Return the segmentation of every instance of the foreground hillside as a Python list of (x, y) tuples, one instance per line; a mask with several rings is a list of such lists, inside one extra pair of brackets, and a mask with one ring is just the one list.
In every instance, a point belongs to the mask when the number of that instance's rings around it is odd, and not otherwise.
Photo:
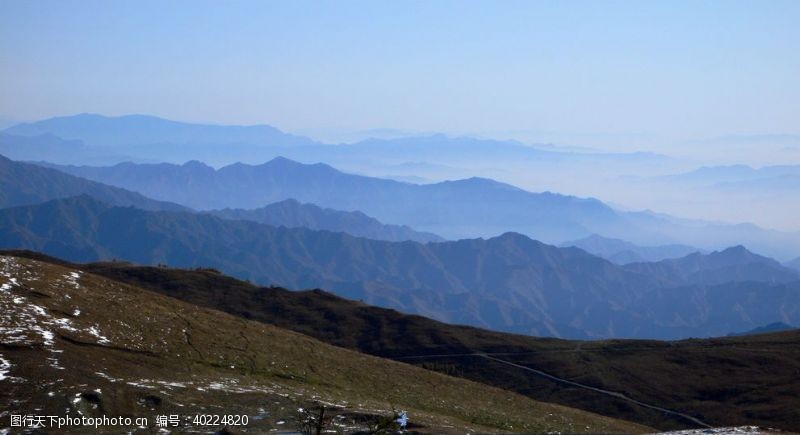
[[(9, 414), (47, 415), (149, 417), (151, 428), (156, 415), (180, 414), (182, 430), (210, 430), (182, 417), (198, 414), (249, 415), (250, 429), (261, 432), (274, 428), (292, 430), (299, 408), (324, 402), (337, 416), (334, 421), (343, 431), (366, 430), (381, 417), (391, 417), (393, 409), (407, 410), (417, 430), (436, 433), (543, 431), (597, 432), (643, 432), (647, 428), (560, 406), (537, 402), (506, 391), (334, 347), (293, 332), (200, 307), (69, 267), (10, 256), (0, 256), (0, 384), (0, 407)], [(74, 433), (86, 433), (86, 428), (75, 428)], [(120, 428), (106, 428), (108, 432), (118, 432)]]
[[(294, 330), (332, 344), (380, 356), (392, 358), (451, 375), (467, 378), (539, 399), (559, 403), (664, 429), (702, 427), (702, 423), (713, 426), (756, 425), (797, 431), (800, 427), (800, 331), (743, 337), (665, 342), (637, 340), (618, 340), (587, 342), (537, 338), (451, 325), (343, 299), (322, 291), (293, 292), (278, 288), (260, 288), (209, 270), (187, 270), (135, 266), (121, 262), (74, 265), (31, 252), (7, 252), (67, 266), (174, 297), (202, 306), (213, 307), (237, 316)], [(612, 396), (596, 389), (622, 394)]]

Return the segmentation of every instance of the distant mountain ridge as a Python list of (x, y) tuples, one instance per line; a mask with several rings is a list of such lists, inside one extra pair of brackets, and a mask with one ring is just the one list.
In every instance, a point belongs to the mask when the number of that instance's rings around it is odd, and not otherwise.
[(476, 177), (425, 185), (419, 185), (344, 173), (324, 164), (307, 165), (284, 158), (277, 158), (260, 165), (233, 164), (216, 170), (199, 162), (189, 162), (183, 165), (122, 163), (111, 167), (84, 167), (49, 165), (65, 172), (103, 183), (135, 190), (150, 197), (177, 202), (198, 209), (259, 208), (271, 203), (291, 199), (344, 211), (361, 211), (387, 224), (408, 225), (416, 230), (429, 232), (451, 239), (481, 236), (489, 237), (509, 231), (533, 234), (540, 239), (548, 241), (589, 233), (588, 226), (602, 227), (624, 221), (610, 208), (600, 201), (550, 193), (532, 193), (504, 183)]
[(304, 164), (280, 157), (259, 165), (235, 164), (216, 169), (195, 161), (181, 165), (124, 163), (109, 167), (50, 166), (74, 175), (139, 192), (150, 197), (174, 202), (198, 209), (257, 208), (289, 198), (343, 211), (360, 211), (386, 224), (407, 225), (418, 231), (430, 232), (449, 239), (491, 237), (510, 231), (521, 233), (549, 243), (561, 243), (597, 234), (646, 246), (686, 244), (709, 250), (740, 244), (782, 260), (795, 257), (800, 249), (800, 234), (768, 230), (749, 224), (734, 225), (674, 218), (666, 215), (644, 212), (620, 212), (593, 198), (582, 198), (548, 192), (534, 193), (503, 183), (479, 177), (421, 185), (345, 173), (325, 164)]
[(671, 258), (678, 258), (703, 250), (686, 245), (640, 246), (634, 244), (623, 240), (604, 237), (596, 234), (594, 234), (583, 239), (562, 243), (562, 247), (574, 246), (618, 264), (622, 265), (637, 262), (649, 262), (658, 261)]
[[(12, 161), (0, 155), (0, 208), (35, 204), (58, 198), (64, 198), (85, 194), (112, 205), (131, 206), (147, 210), (190, 211), (186, 207), (167, 202), (153, 200), (134, 192), (69, 175), (57, 170), (26, 163)], [(295, 200), (290, 199), (255, 210), (228, 209), (211, 211), (210, 213), (228, 219), (250, 220), (275, 226), (300, 227), (323, 230), (345, 232), (352, 235), (380, 240), (398, 241), (409, 240), (421, 242), (442, 241), (441, 237), (431, 233), (418, 232), (406, 226), (394, 225), (386, 225), (358, 211), (347, 212), (330, 209), (324, 209), (312, 204), (302, 204)]]
[(669, 176), (656, 177), (651, 180), (660, 183), (670, 183), (683, 187), (691, 187), (699, 190), (710, 191), (716, 191), (727, 194), (740, 194), (766, 192), (796, 197), (800, 187), (800, 165), (775, 165), (756, 168), (745, 165), (731, 165), (727, 166), (705, 166), (692, 171)]
[[(623, 153), (581, 153), (556, 151), (551, 145), (533, 146), (512, 140), (501, 140), (464, 136), (452, 136), (440, 133), (413, 136), (405, 135), (388, 139), (369, 138), (354, 143), (333, 145), (316, 142), (306, 137), (289, 134), (269, 125), (223, 125), (174, 121), (150, 115), (108, 116), (84, 113), (75, 115), (57, 117), (14, 125), (3, 130), (5, 134), (17, 136), (32, 136), (49, 135), (68, 140), (79, 140), (90, 146), (109, 147), (121, 147), (157, 145), (256, 145), (275, 148), (279, 153), (270, 157), (275, 157), (288, 152), (291, 158), (303, 160), (309, 157), (325, 160), (351, 159), (359, 155), (377, 156), (398, 162), (406, 161), (411, 153), (419, 160), (452, 160), (482, 158), (492, 154), (504, 159), (532, 161), (536, 160), (559, 161), (567, 159), (594, 159), (609, 160), (620, 159), (636, 162), (649, 161), (660, 162), (670, 159), (666, 156), (645, 152)], [(310, 154), (304, 153), (304, 148), (311, 150)], [(262, 154), (259, 159), (270, 158)]]
[[(106, 205), (86, 196), (37, 205), (0, 210), (0, 247), (33, 249), (78, 262), (117, 258), (145, 264), (162, 263), (180, 267), (213, 266), (240, 278), (298, 288), (328, 288), (343, 296), (448, 321), (519, 333), (568, 337), (638, 337), (671, 338), (718, 335), (775, 321), (781, 317), (800, 322), (800, 284), (791, 271), (738, 248), (704, 257), (688, 257), (682, 261), (619, 266), (575, 248), (557, 248), (511, 232), (489, 240), (477, 239), (438, 243), (390, 242), (358, 238), (342, 233), (273, 227), (246, 221), (234, 221), (201, 214), (147, 211)], [(726, 283), (719, 279), (726, 276), (749, 281)]]
[(212, 210), (207, 213), (227, 219), (247, 220), (274, 226), (283, 226), (291, 228), (304, 228), (337, 232), (343, 232), (354, 236), (377, 240), (396, 241), (414, 241), (423, 243), (441, 241), (445, 240), (435, 234), (418, 232), (407, 226), (393, 225), (387, 225), (358, 211), (348, 212), (319, 207), (312, 204), (305, 204), (293, 199), (289, 199), (251, 210), (237, 209)]
[(52, 118), (35, 122), (15, 125), (3, 131), (7, 134), (21, 136), (36, 136), (48, 134), (68, 140), (79, 140), (89, 146), (102, 147), (120, 147), (158, 145), (227, 145), (246, 144), (251, 145), (290, 146), (315, 144), (310, 139), (285, 133), (269, 125), (236, 126), (224, 125), (195, 124), (168, 120), (148, 115), (129, 115), (114, 117), (92, 114), (80, 114), (78, 115)]
[(747, 165), (729, 165), (727, 166), (705, 166), (689, 172), (668, 176), (657, 177), (657, 179), (668, 181), (675, 181), (683, 183), (691, 183), (712, 185), (717, 184), (765, 179), (786, 176), (800, 176), (800, 165), (781, 165), (765, 166), (757, 169)]
[(37, 165), (13, 161), (0, 154), (0, 208), (34, 204), (59, 198), (71, 197), (84, 194), (113, 205), (132, 206), (147, 210), (157, 210), (188, 211), (188, 208), (172, 203), (150, 199), (138, 193), (73, 176), (54, 169), (49, 169)]

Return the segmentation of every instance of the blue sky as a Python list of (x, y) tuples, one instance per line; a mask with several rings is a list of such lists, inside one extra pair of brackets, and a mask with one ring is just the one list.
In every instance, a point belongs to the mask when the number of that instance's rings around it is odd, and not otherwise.
[(289, 131), (330, 132), (378, 128), (443, 132), (633, 148), (689, 140), (741, 134), (800, 134), (800, 1), (576, 1), (394, 2), (80, 1), (0, 1), (0, 6), (0, 119), (27, 120), (83, 112), (110, 114), (147, 113), (180, 120), (243, 124), (268, 123)]

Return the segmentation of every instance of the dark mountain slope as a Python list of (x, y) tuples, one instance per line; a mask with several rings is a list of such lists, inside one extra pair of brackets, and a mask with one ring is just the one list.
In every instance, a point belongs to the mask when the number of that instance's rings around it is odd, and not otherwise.
[(88, 195), (110, 204), (125, 206), (133, 206), (148, 210), (163, 210), (180, 211), (189, 209), (179, 205), (150, 199), (137, 193), (69, 175), (57, 170), (45, 168), (37, 165), (13, 161), (0, 155), (0, 208), (10, 207), (40, 203), (54, 199), (74, 196), (83, 194)]
[[(78, 261), (120, 258), (143, 264), (162, 263), (180, 267), (216, 267), (235, 276), (266, 284), (273, 283), (297, 289), (323, 287), (346, 297), (448, 321), (519, 333), (568, 337), (648, 337), (669, 338), (718, 334), (709, 321), (709, 312), (725, 319), (728, 330), (743, 330), (781, 319), (795, 322), (800, 314), (794, 302), (799, 294), (791, 285), (776, 299), (751, 300), (753, 291), (768, 285), (759, 283), (728, 293), (709, 292), (700, 284), (683, 288), (682, 292), (662, 292), (668, 303), (648, 307), (649, 302), (663, 294), (654, 291), (684, 285), (681, 276), (670, 282), (667, 275), (652, 278), (643, 272), (625, 269), (576, 248), (556, 248), (512, 232), (489, 240), (477, 239), (441, 243), (389, 242), (353, 237), (343, 233), (273, 227), (246, 221), (230, 221), (211, 216), (186, 213), (154, 212), (105, 205), (86, 196), (0, 211), (0, 247), (32, 249)], [(683, 294), (711, 294), (710, 298), (681, 299)], [(663, 321), (682, 311), (681, 322)], [(744, 263), (741, 276), (755, 276)], [(710, 310), (705, 304), (725, 307), (722, 311)], [(697, 299), (696, 309), (686, 310)], [(717, 299), (727, 294), (724, 304)], [(753, 265), (758, 273), (762, 264)]]
[(293, 199), (289, 199), (260, 208), (251, 210), (235, 209), (212, 210), (208, 213), (227, 219), (246, 220), (277, 226), (283, 226), (291, 228), (303, 227), (315, 230), (324, 230), (336, 232), (343, 232), (354, 236), (378, 240), (395, 241), (414, 241), (423, 243), (444, 240), (434, 234), (418, 232), (406, 226), (394, 225), (386, 225), (360, 212), (347, 212), (324, 208), (311, 204), (303, 204)]
[(598, 387), (620, 392), (636, 399), (689, 413), (713, 425), (753, 424), (797, 430), (800, 389), (795, 373), (800, 369), (800, 331), (751, 337), (663, 342), (632, 340), (580, 342), (520, 336), (440, 323), (423, 317), (412, 316), (343, 299), (323, 291), (292, 292), (279, 288), (260, 288), (210, 270), (186, 270), (135, 266), (119, 262), (74, 265), (31, 252), (4, 252), (79, 269), (206, 307), (211, 307), (242, 317), (294, 330), (336, 345), (377, 355), (389, 356), (430, 369), (468, 378), (535, 397), (641, 422), (664, 430), (694, 426), (684, 419), (631, 404), (624, 401), (553, 381), (473, 354), (488, 353), (500, 358)]

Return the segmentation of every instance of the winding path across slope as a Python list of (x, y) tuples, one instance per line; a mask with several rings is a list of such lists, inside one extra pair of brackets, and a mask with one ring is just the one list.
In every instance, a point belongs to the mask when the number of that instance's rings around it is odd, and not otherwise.
[(460, 357), (471, 356), (478, 357), (493, 361), (527, 371), (546, 378), (555, 382), (569, 385), (588, 390), (632, 403), (636, 405), (651, 409), (685, 419), (701, 427), (707, 428), (711, 428), (712, 426), (693, 416), (673, 410), (640, 401), (632, 398), (622, 393), (595, 387), (555, 376), (546, 372), (519, 364), (501, 359), (486, 353), (466, 353), (464, 354), (457, 354), (425, 355), (401, 357), (397, 359), (414, 359), (450, 357)]
[(481, 354), (479, 353), (474, 355), (537, 374), (557, 382), (566, 384), (600, 393), (644, 407), (656, 410), (668, 414), (677, 416), (688, 420), (702, 427), (711, 428), (710, 425), (692, 416), (676, 411), (643, 402), (629, 397), (622, 393), (616, 392), (595, 387), (557, 377), (542, 371), (518, 364), (497, 358), (487, 354)]

